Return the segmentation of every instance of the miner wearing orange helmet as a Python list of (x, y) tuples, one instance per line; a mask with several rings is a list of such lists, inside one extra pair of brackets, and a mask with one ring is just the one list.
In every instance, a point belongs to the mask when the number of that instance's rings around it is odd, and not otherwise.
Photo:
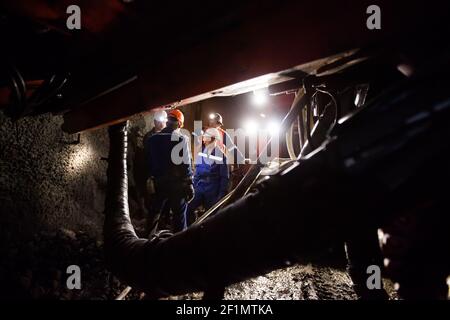
[(183, 230), (187, 227), (186, 218), (186, 212), (188, 203), (192, 200), (194, 193), (192, 182), (192, 172), (190, 150), (187, 138), (177, 130), (182, 127), (184, 123), (184, 116), (182, 112), (176, 109), (168, 112), (166, 128), (151, 136), (145, 143), (145, 150), (148, 151), (147, 157), (148, 159), (147, 168), (155, 183), (156, 198), (155, 203), (156, 210), (154, 216), (150, 219), (157, 221), (161, 213), (161, 209), (168, 205), (173, 213), (172, 226), (174, 232), (178, 232)]

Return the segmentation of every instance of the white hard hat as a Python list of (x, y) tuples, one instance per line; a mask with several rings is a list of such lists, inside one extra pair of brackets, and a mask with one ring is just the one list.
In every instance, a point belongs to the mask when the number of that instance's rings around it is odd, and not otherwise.
[(223, 125), (223, 117), (218, 113), (212, 113), (209, 115), (209, 119), (214, 120), (215, 120), (221, 125)]
[(166, 122), (167, 120), (167, 115), (166, 111), (162, 110), (159, 110), (154, 113), (154, 120), (162, 122)]

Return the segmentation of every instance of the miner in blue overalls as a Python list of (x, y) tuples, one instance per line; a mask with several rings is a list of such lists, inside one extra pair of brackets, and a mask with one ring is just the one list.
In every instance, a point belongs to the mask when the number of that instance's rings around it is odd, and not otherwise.
[(188, 208), (188, 220), (191, 225), (196, 219), (195, 211), (201, 204), (206, 211), (215, 204), (220, 199), (227, 194), (229, 181), (229, 172), (226, 158), (219, 146), (221, 139), (220, 132), (215, 128), (209, 128), (202, 134), (202, 146), (201, 151), (197, 153), (195, 161), (195, 169), (194, 182), (195, 196)]

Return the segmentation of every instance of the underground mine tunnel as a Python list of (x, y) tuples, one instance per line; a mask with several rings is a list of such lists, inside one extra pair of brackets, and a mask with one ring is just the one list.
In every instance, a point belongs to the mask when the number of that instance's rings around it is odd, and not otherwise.
[(0, 257), (0, 300), (351, 300), (448, 299), (450, 275), (449, 207), (446, 184), (449, 179), (450, 97), (449, 5), (440, 1), (407, 3), (339, 1), (325, 5), (312, 1), (241, 1), (215, 2), (202, 5), (110, 0), (35, 1), (3, 1), (0, 5)]

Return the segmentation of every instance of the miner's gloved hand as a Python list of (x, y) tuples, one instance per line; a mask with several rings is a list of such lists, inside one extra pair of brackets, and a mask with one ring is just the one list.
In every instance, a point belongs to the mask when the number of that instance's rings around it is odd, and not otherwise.
[(194, 197), (195, 193), (194, 188), (192, 182), (191, 184), (187, 184), (185, 192), (186, 194), (186, 200), (188, 203), (192, 201)]

